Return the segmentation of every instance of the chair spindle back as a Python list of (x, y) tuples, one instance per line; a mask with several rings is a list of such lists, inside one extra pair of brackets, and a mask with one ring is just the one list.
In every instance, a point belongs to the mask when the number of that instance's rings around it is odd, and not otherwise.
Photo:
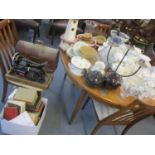
[(12, 64), (12, 58), (15, 52), (15, 47), (17, 40), (17, 35), (15, 25), (13, 20), (3, 20), (1, 21), (0, 22), (0, 66), (3, 67), (5, 72), (6, 72), (11, 68)]
[(120, 124), (123, 125), (127, 125), (134, 122), (138, 122), (138, 121), (143, 119), (148, 116), (155, 114), (155, 107), (154, 107), (147, 105), (143, 104), (141, 101), (137, 100), (133, 103), (133, 104), (126, 108), (126, 110), (124, 109), (119, 111), (115, 113), (105, 120), (105, 124), (109, 124), (113, 123), (111, 124), (116, 125)]

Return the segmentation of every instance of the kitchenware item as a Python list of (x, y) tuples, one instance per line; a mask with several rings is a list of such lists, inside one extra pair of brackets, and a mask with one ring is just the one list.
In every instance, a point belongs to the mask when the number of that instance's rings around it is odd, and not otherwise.
[(121, 40), (126, 43), (127, 42), (129, 41), (130, 37), (126, 34), (117, 30), (111, 30), (111, 34), (110, 32), (112, 38), (113, 37), (120, 37)]
[(96, 44), (101, 45), (105, 42), (106, 42), (106, 37), (105, 37), (101, 35), (97, 35), (99, 36), (95, 36), (94, 39), (96, 43)]
[(88, 44), (83, 41), (80, 41), (76, 42), (73, 46), (73, 51), (74, 55), (80, 55), (79, 51), (81, 50), (79, 49), (83, 46), (90, 46)]
[(104, 62), (100, 61), (98, 61), (92, 66), (91, 71), (99, 71), (103, 76), (105, 73), (105, 66)]
[(78, 76), (82, 76), (82, 72), (83, 70), (78, 68), (73, 65), (74, 64), (69, 63), (68, 66), (70, 70), (74, 75)]
[(66, 52), (67, 55), (71, 58), (74, 56), (76, 56), (73, 50), (73, 47), (72, 46), (68, 48)]
[(98, 71), (94, 71), (88, 70), (85, 69), (83, 73), (84, 77), (84, 79), (87, 85), (91, 87), (101, 87), (102, 85), (103, 78), (102, 74)]
[(80, 69), (87, 69), (91, 67), (91, 63), (86, 59), (79, 56), (74, 56), (73, 58), (72, 56), (71, 62), (74, 66)]
[(97, 51), (93, 48), (89, 46), (81, 46), (80, 51), (80, 56), (88, 60), (93, 64), (97, 61)]

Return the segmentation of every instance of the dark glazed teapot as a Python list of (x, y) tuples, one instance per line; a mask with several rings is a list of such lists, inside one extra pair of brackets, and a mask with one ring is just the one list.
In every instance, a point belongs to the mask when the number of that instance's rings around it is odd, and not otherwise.
[(102, 74), (98, 71), (94, 71), (88, 70), (85, 69), (83, 75), (84, 73), (84, 78), (87, 85), (91, 87), (101, 87), (102, 85), (103, 78)]
[(110, 68), (108, 69), (107, 70), (107, 71), (105, 75), (103, 75), (98, 71), (84, 70), (84, 78), (87, 85), (91, 87), (99, 87), (105, 89), (114, 89), (121, 85), (121, 78), (122, 80), (121, 76), (120, 76)]
[(121, 84), (121, 80), (122, 80), (121, 76), (120, 76), (114, 71), (110, 68), (108, 68), (106, 73), (104, 77), (103, 78), (102, 87), (108, 89), (114, 89), (120, 86)]

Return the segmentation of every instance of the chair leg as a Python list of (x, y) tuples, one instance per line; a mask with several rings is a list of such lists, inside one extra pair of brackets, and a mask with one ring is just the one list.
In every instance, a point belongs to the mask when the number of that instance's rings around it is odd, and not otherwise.
[(103, 121), (99, 121), (96, 125), (94, 129), (92, 130), (91, 135), (95, 135), (100, 128), (104, 125)]
[(133, 125), (129, 124), (131, 125), (127, 125), (122, 132), (121, 135), (125, 135), (129, 129), (134, 125), (132, 124)]
[(34, 30), (33, 39), (33, 44), (35, 42), (36, 36), (36, 30)]
[(126, 134), (127, 132), (135, 123), (131, 123), (125, 127), (121, 134), (122, 135)]
[(8, 87), (8, 83), (4, 78), (3, 83), (3, 91), (1, 100), (4, 104), (6, 98)]
[(38, 27), (37, 32), (38, 37), (40, 37), (40, 29)]
[(89, 102), (91, 98), (88, 96), (83, 106), (82, 105), (82, 110), (84, 110), (86, 106)]
[(51, 45), (53, 45), (54, 41), (55, 33), (55, 29), (56, 28), (52, 27), (52, 36), (51, 41)]
[(67, 73), (65, 73), (64, 77), (64, 81), (65, 79), (66, 81)]

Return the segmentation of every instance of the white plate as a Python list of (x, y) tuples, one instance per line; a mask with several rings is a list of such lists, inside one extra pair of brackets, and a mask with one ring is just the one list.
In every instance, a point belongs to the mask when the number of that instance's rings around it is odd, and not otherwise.
[(84, 46), (88, 46), (88, 44), (82, 41), (80, 41), (76, 42), (73, 46), (73, 51), (74, 55), (80, 55), (80, 53), (79, 52), (81, 47)]
[(72, 56), (71, 62), (74, 66), (80, 69), (87, 69), (91, 67), (91, 63), (86, 59), (79, 56), (74, 56), (73, 58)]
[(74, 56), (76, 56), (73, 51), (73, 48), (71, 47), (69, 47), (66, 52), (67, 55), (71, 58)]

